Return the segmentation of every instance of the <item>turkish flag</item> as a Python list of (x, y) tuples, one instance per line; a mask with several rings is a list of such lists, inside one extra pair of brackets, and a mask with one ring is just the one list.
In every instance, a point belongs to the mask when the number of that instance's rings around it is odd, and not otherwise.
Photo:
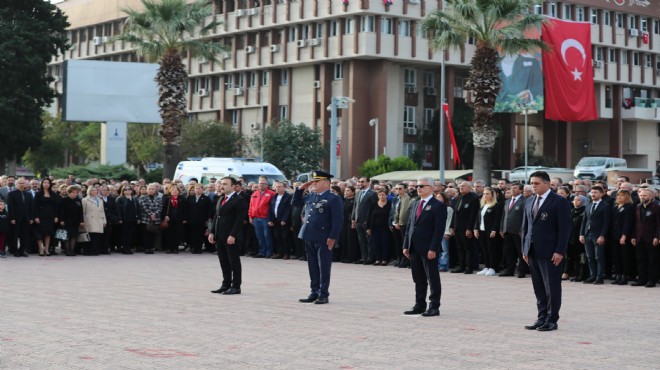
[(543, 26), (541, 37), (552, 49), (543, 53), (543, 68), (545, 87), (545, 117), (548, 119), (573, 122), (594, 120), (598, 118), (596, 106), (593, 77), (591, 35), (591, 23), (567, 21), (550, 18), (548, 23)]

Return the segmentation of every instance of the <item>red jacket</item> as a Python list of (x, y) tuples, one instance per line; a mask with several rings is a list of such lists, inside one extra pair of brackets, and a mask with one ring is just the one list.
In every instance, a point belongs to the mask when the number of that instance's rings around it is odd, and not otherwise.
[(258, 190), (254, 192), (251, 197), (248, 214), (250, 218), (268, 218), (270, 203), (271, 199), (273, 198), (275, 193), (271, 189), (267, 189), (262, 193)]

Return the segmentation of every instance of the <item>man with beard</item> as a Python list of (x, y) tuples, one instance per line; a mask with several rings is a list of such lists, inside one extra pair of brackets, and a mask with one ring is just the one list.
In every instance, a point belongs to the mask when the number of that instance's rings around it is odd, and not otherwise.
[(459, 190), (460, 194), (455, 204), (453, 220), (453, 226), (460, 266), (450, 272), (457, 273), (472, 274), (474, 266), (472, 261), (475, 250), (473, 240), (473, 235), (472, 230), (475, 224), (480, 207), (479, 198), (472, 190), (471, 182), (465, 181), (459, 185)]
[(377, 193), (371, 189), (371, 184), (368, 178), (363, 177), (358, 180), (358, 188), (359, 190), (356, 195), (356, 199), (352, 215), (352, 228), (357, 230), (358, 240), (360, 247), (361, 257), (362, 258), (355, 263), (370, 264), (374, 262), (371, 259), (371, 252), (370, 239), (367, 233), (366, 223), (368, 219), (369, 210), (372, 204), (378, 202)]
[(636, 207), (636, 226), (635, 235), (631, 242), (636, 248), (639, 280), (631, 284), (633, 286), (655, 287), (659, 278), (658, 272), (660, 263), (659, 259), (660, 257), (660, 206), (654, 200), (655, 195), (653, 190), (646, 188), (640, 188), (639, 193), (641, 203)]

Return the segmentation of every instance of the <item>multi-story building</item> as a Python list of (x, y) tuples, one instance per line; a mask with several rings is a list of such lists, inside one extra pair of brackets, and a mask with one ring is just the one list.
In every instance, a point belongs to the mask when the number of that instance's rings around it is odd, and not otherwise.
[[(437, 118), (440, 105), (440, 59), (444, 54), (447, 68), (444, 83), (451, 112), (456, 101), (464, 99), (463, 84), (475, 46), (467, 43), (464, 51), (433, 52), (420, 26), (421, 19), (442, 6), (441, 0), (394, 0), (390, 6), (384, 0), (213, 0), (214, 18), (224, 23), (209, 37), (227, 46), (229, 51), (221, 56), (223, 66), (185, 56), (189, 77), (187, 87), (189, 115), (192, 120), (216, 120), (233, 125), (244, 135), (255, 135), (262, 124), (284, 119), (321, 129), (325, 141), (329, 140), (330, 112), (326, 109), (332, 96), (347, 96), (356, 100), (347, 110), (340, 110), (338, 135), (340, 176), (346, 177), (357, 173), (357, 166), (374, 155), (375, 131), (369, 124), (370, 119), (379, 118), (379, 152), (392, 156), (409, 155), (420, 150), (426, 167), (437, 168), (437, 137), (431, 134), (430, 122)], [(660, 0), (577, 0), (568, 2), (548, 2), (534, 11), (561, 18), (591, 22), (597, 103), (600, 118), (594, 122), (578, 123), (546, 121), (541, 114), (529, 116), (530, 135), (536, 142), (536, 153), (555, 158), (564, 166), (573, 166), (582, 155), (603, 155), (625, 157), (635, 167), (654, 167), (660, 158), (660, 113), (660, 91), (657, 84), (660, 67)], [(140, 8), (139, 0), (67, 0), (57, 5), (69, 16), (71, 49), (53, 60), (50, 67), (53, 75), (60, 77), (64, 60), (80, 58), (131, 62), (140, 61), (129, 44), (111, 39), (120, 32), (125, 15), (121, 9), (128, 7)], [(511, 168), (523, 149), (523, 117), (518, 114), (498, 114), (503, 133), (495, 157), (496, 167)]]

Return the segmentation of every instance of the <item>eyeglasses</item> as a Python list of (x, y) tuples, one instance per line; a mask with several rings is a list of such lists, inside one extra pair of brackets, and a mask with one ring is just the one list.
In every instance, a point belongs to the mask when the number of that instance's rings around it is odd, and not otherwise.
[(416, 188), (422, 188), (428, 186), (432, 186), (430, 185), (416, 185)]
[(398, 187), (396, 188), (394, 189), (396, 190), (406, 190), (404, 188)]

